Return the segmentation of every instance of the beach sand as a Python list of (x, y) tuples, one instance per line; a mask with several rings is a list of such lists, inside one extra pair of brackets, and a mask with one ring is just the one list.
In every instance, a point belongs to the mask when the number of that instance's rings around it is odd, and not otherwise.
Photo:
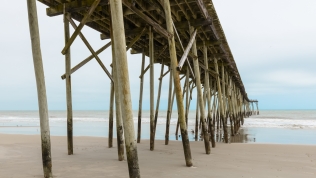
[[(138, 144), (138, 149), (141, 177), (163, 177), (172, 178), (212, 177), (216, 178), (225, 177), (242, 177), (246, 178), (275, 177), (307, 177), (316, 178), (316, 146), (302, 145), (255, 144), (235, 143), (231, 144), (217, 143), (216, 148), (212, 148), (211, 155), (204, 154), (204, 147), (203, 142), (191, 142), (191, 148), (194, 167), (189, 168), (185, 166), (184, 157), (182, 149), (182, 143), (178, 141), (171, 141), (168, 146), (164, 145), (164, 141), (160, 140), (155, 142), (155, 151), (149, 151), (149, 140), (142, 140), (142, 143)], [(117, 152), (116, 147), (112, 148), (107, 148), (107, 139), (100, 137), (74, 137), (74, 155), (68, 156), (67, 151), (66, 137), (62, 136), (51, 136), (52, 145), (53, 177), (65, 177), (69, 178), (74, 177), (128, 177), (127, 161), (117, 162)], [(14, 135), (0, 134), (0, 178), (19, 177), (43, 177), (41, 160), (40, 135)]]

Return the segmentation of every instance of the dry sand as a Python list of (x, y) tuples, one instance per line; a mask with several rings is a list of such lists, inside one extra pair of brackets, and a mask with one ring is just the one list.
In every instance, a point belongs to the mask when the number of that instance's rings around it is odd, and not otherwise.
[[(143, 178), (148, 177), (166, 177), (175, 178), (180, 177), (184, 178), (201, 177), (212, 177), (216, 178), (225, 177), (242, 177), (246, 178), (275, 177), (283, 177), (290, 178), (306, 177), (316, 178), (316, 146), (300, 145), (253, 144), (244, 144), (240, 143), (228, 144), (219, 143), (216, 147), (212, 149), (211, 155), (204, 155), (204, 149), (203, 142), (191, 142), (191, 147), (194, 167), (190, 168), (185, 167), (184, 157), (181, 142), (171, 141), (168, 146), (164, 145), (164, 141), (155, 141), (155, 151), (149, 151), (149, 141), (143, 141), (138, 146), (138, 150), (141, 175)], [(67, 155), (66, 137), (58, 137), (54, 136), (52, 138), (52, 149), (53, 173), (55, 177), (63, 177), (67, 178), (74, 177), (82, 177), (86, 178), (95, 177), (128, 177), (127, 161), (118, 162), (116, 148), (107, 148), (107, 138), (83, 137), (74, 137), (74, 155), (70, 156)], [(38, 135), (29, 136), (23, 135), (10, 135), (0, 134), (0, 178), (21, 177), (43, 177), (41, 161), (40, 136)]]

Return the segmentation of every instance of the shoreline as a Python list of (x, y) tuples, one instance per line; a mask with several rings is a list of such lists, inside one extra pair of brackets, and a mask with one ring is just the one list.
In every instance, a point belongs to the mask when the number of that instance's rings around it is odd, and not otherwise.
[[(182, 143), (178, 141), (170, 141), (169, 145), (164, 145), (164, 141), (160, 140), (155, 140), (155, 151), (149, 151), (149, 140), (142, 140), (140, 144), (137, 144), (140, 165), (140, 169), (142, 177), (177, 177), (190, 178), (195, 176), (206, 177), (272, 177), (276, 176), (283, 177), (315, 177), (316, 173), (316, 145), (298, 145), (268, 144), (254, 143), (250, 144), (234, 143), (229, 144), (217, 143), (216, 148), (211, 148), (211, 155), (205, 155), (203, 142), (190, 142), (193, 161), (193, 167), (187, 168), (185, 165), (182, 147)], [(114, 139), (113, 148), (107, 148), (107, 139), (103, 137), (74, 137), (74, 155), (67, 156), (67, 138), (64, 136), (51, 136), (52, 148), (53, 173), (55, 177), (105, 177), (128, 177), (127, 161), (117, 162), (116, 138)], [(40, 135), (16, 135), (0, 134), (0, 156), (2, 160), (0, 163), (0, 177), (42, 177), (42, 172), (40, 140)]]
[[(316, 145), (316, 137), (313, 136), (316, 135), (316, 129), (304, 129), (282, 128), (271, 128), (261, 127), (263, 128), (255, 127), (241, 127), (238, 135), (232, 136), (234, 137), (229, 136), (229, 142), (234, 143), (255, 143), (278, 144), (303, 145)], [(77, 124), (75, 122), (74, 133), (74, 137), (86, 136), (90, 137), (107, 138), (108, 136), (108, 129), (106, 124), (101, 125), (97, 123), (83, 123)], [(21, 135), (40, 135), (40, 128), (32, 126), (0, 126), (0, 134)], [(50, 130), (51, 132), (51, 136), (66, 136), (66, 124), (61, 124), (57, 126), (51, 126)], [(164, 125), (157, 125), (156, 137), (155, 140), (165, 140), (165, 130)], [(141, 139), (144, 140), (149, 139), (149, 123), (143, 123), (142, 130), (142, 134)], [(176, 137), (175, 132), (175, 128), (171, 127), (169, 140), (175, 140), (181, 141), (181, 137)], [(223, 142), (222, 140), (223, 134), (221, 129), (220, 132), (215, 131), (216, 136), (215, 138), (217, 143)], [(190, 141), (195, 141), (194, 137), (194, 133), (190, 131), (193, 127), (189, 125), (188, 132)], [(116, 129), (114, 126), (113, 134), (113, 138), (116, 138)], [(199, 140), (201, 139), (199, 136)]]
[[(230, 142), (227, 144), (245, 144), (264, 145), (281, 145), (296, 146), (294, 145), (301, 146), (315, 146), (316, 148), (316, 144), (309, 144), (291, 143), (282, 143), (264, 142)], [(25, 136), (39, 136), (39, 134), (25, 134), (7, 133), (1, 133), (0, 131), (0, 137), (3, 136), (8, 135)], [(96, 138), (103, 138), (107, 140), (109, 138), (106, 136), (72, 136), (75, 138)], [(51, 137), (67, 138), (66, 137), (65, 135), (51, 135)], [(181, 142), (181, 139), (177, 140), (170, 140), (169, 138), (169, 142)], [(195, 142), (203, 142), (203, 140), (197, 140), (199, 141), (191, 140), (190, 139), (190, 143)], [(143, 139), (140, 141), (148, 142), (151, 140), (149, 139)], [(216, 144), (225, 144), (223, 140), (223, 142), (217, 142), (216, 140)], [(155, 140), (155, 141), (164, 142), (164, 140), (156, 139)], [(113, 137), (113, 140), (116, 141), (116, 137)], [(0, 145), (1, 147), (1, 143), (0, 141)], [(230, 139), (229, 141), (231, 141)]]

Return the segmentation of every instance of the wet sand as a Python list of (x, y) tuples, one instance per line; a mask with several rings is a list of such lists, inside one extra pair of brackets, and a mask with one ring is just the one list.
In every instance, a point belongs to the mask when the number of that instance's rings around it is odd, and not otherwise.
[[(189, 177), (250, 177), (309, 177), (313, 178), (316, 177), (316, 146), (306, 145), (288, 145), (266, 144), (253, 144), (235, 143), (229, 144), (217, 143), (216, 148), (212, 148), (211, 155), (204, 155), (204, 149), (203, 142), (191, 142), (191, 147), (194, 167), (188, 169), (185, 165), (181, 142), (171, 141), (169, 146), (164, 145), (164, 141), (155, 141), (155, 151), (149, 151), (149, 141), (143, 141), (138, 146), (140, 169), (142, 177), (180, 177), (184, 178)], [(66, 137), (52, 136), (52, 149), (53, 173), (55, 177), (128, 177), (128, 170), (126, 161), (118, 162), (116, 148), (107, 148), (107, 139), (100, 137), (74, 137), (74, 155), (70, 156), (67, 155)], [(12, 135), (0, 134), (0, 177), (42, 177), (41, 151), (39, 135)]]

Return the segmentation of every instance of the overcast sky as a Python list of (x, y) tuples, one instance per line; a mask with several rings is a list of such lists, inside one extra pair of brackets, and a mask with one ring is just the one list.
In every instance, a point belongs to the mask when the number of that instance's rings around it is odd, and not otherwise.
[[(259, 99), (259, 108), (264, 109), (316, 109), (316, 69), (316, 0), (237, 0), (213, 0), (216, 9), (247, 92), (250, 99)], [(1, 14), (0, 19), (1, 23), (0, 44), (1, 53), (0, 68), (0, 110), (37, 110), (37, 96), (29, 31), (26, 1), (18, 1), (19, 5), (14, 5), (14, 11), (10, 8), (13, 4), (9, 1), (4, 1), (0, 7)], [(46, 6), (37, 2), (42, 52), (46, 82), (49, 110), (65, 110), (65, 81), (59, 77), (65, 72), (64, 61), (64, 56), (60, 53), (64, 45), (63, 22), (62, 16), (50, 18), (46, 16)], [(110, 81), (96, 61), (93, 60), (72, 75), (73, 109), (78, 110), (107, 110), (109, 105)], [(133, 105), (133, 109), (138, 109), (139, 87), (139, 78), (141, 62), (141, 55), (131, 55), (128, 51), (128, 59)], [(71, 48), (72, 67), (91, 54), (78, 37)], [(100, 41), (100, 34), (92, 30), (88, 27), (84, 27), (83, 33), (96, 51), (109, 41)], [(163, 82), (161, 109), (167, 109), (168, 83), (168, 75)], [(149, 73), (145, 76), (144, 101), (144, 109), (149, 109)], [(109, 47), (100, 57), (108, 69), (111, 62), (111, 51)], [(157, 94), (160, 65), (155, 65), (155, 92)], [(195, 109), (195, 94), (190, 108)], [(146, 65), (150, 62), (146, 58)]]

